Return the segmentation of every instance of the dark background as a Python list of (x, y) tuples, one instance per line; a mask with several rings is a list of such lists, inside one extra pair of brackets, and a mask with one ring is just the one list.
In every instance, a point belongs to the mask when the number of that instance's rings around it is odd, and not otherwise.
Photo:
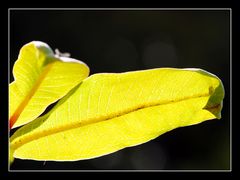
[[(158, 169), (169, 170), (226, 170), (230, 168), (230, 107), (230, 26), (230, 10), (162, 10), (152, 11), (148, 10), (134, 11), (125, 10), (121, 11), (117, 10), (107, 11), (93, 10), (89, 11), (85, 10), (10, 10), (10, 71), (17, 58), (20, 48), (28, 42), (35, 40), (46, 42), (53, 50), (57, 48), (62, 52), (69, 52), (72, 57), (84, 61), (90, 68), (91, 74), (102, 72), (120, 72), (163, 67), (171, 67), (184, 68), (191, 67), (204, 69), (218, 76), (223, 82), (225, 89), (225, 97), (221, 120), (207, 121), (197, 125), (176, 129), (162, 135), (154, 140), (138, 146), (123, 149), (115, 153), (94, 159), (71, 162), (46, 162), (15, 159), (10, 169), (93, 169), (117, 169), (124, 170), (141, 169), (154, 170)], [(14, 80), (11, 74), (10, 81)]]

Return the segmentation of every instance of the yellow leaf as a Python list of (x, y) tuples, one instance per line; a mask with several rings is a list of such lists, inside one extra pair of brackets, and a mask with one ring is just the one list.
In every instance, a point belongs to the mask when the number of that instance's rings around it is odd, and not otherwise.
[(10, 127), (12, 128), (20, 126), (25, 124), (35, 119), (46, 109), (48, 105), (52, 104), (65, 95), (75, 86), (80, 83), (83, 79), (87, 77), (89, 73), (89, 69), (83, 62), (75, 60), (71, 58), (64, 57), (60, 57), (54, 54), (51, 49), (48, 45), (42, 42), (36, 41), (27, 44), (22, 47), (17, 61), (15, 63), (13, 69), (13, 73), (15, 81), (10, 84), (9, 91), (9, 111)]
[(65, 161), (69, 161), (93, 158), (114, 152), (126, 147), (138, 145), (153, 139), (166, 132), (179, 127), (196, 124), (207, 120), (221, 117), (222, 102), (224, 95), (224, 90), (221, 81), (214, 75), (200, 69), (185, 69), (161, 68), (155, 69), (115, 74), (96, 74), (89, 77), (76, 87), (55, 106), (52, 111), (21, 128), (11, 137), (10, 142), (14, 157), (24, 159)]
[(11, 148), (9, 150), (9, 159), (8, 157), (10, 165), (14, 162), (13, 152)]

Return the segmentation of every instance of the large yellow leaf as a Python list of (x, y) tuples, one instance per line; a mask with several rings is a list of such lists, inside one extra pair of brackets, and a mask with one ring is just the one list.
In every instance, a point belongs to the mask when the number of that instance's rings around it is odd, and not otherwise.
[(15, 63), (13, 69), (13, 73), (15, 81), (10, 84), (9, 91), (9, 111), (10, 127), (17, 127), (27, 123), (33, 120), (39, 116), (47, 107), (47, 106), (56, 101), (65, 95), (75, 86), (80, 83), (83, 79), (87, 77), (89, 73), (89, 69), (83, 62), (72, 59), (73, 58), (60, 57), (54, 54), (51, 49), (48, 45), (42, 42), (36, 41), (27, 44), (22, 47), (17, 61)]
[(95, 74), (84, 80), (81, 84), (76, 87), (55, 106), (52, 111), (21, 128), (11, 137), (10, 144), (14, 158), (41, 160), (69, 161), (93, 158), (114, 152), (126, 147), (138, 145), (157, 137), (162, 134), (175, 128), (196, 124), (206, 120), (217, 118), (221, 117), (222, 102), (224, 95), (224, 90), (221, 81), (215, 76), (205, 71), (198, 69), (185, 69), (164, 68), (160, 69), (156, 69), (115, 74)]

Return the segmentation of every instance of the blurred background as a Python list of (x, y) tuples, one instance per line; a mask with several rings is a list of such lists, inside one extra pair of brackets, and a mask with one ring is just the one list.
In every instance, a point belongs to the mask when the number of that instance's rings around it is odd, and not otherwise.
[[(223, 82), (225, 89), (225, 97), (221, 120), (207, 121), (197, 125), (175, 129), (151, 141), (138, 146), (123, 149), (115, 153), (94, 159), (73, 162), (33, 161), (16, 159), (10, 169), (58, 169), (75, 170), (86, 169), (91, 170), (100, 169), (136, 170), (225, 170), (230, 169), (230, 103), (229, 98), (230, 88), (230, 10), (159, 10), (155, 11), (145, 10), (134, 11), (126, 10), (122, 11), (114, 10), (10, 10), (10, 71), (17, 58), (20, 48), (28, 42), (35, 40), (46, 42), (53, 50), (57, 48), (62, 52), (68, 52), (74, 58), (84, 61), (90, 68), (91, 74), (102, 72), (120, 72), (163, 67), (189, 68), (191, 67), (204, 69), (217, 75)], [(12, 73), (9, 80), (13, 80)]]

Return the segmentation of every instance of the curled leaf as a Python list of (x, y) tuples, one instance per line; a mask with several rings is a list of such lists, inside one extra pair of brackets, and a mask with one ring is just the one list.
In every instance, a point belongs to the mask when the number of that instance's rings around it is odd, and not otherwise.
[(23, 125), (30, 122), (39, 116), (47, 107), (49, 105), (55, 102), (61, 98), (69, 92), (72, 88), (78, 84), (89, 75), (89, 69), (86, 64), (80, 61), (69, 58), (56, 56), (48, 45), (42, 42), (37, 41), (33, 41), (25, 45), (21, 48), (20, 53), (18, 59), (15, 63), (13, 69), (14, 81), (10, 84), (9, 89), (9, 115), (10, 127), (13, 128)]
[(123, 148), (133, 146), (144, 143), (159, 136), (160, 135), (175, 128), (197, 124), (210, 119), (221, 118), (222, 101), (224, 96), (224, 89), (220, 80), (214, 75), (200, 69), (185, 69), (161, 68), (155, 69), (115, 74), (96, 74), (89, 77), (76, 87), (66, 96), (47, 114), (39, 118), (16, 131), (10, 140), (14, 157), (24, 159), (44, 160), (69, 161), (93, 158), (111, 153), (119, 150)]

